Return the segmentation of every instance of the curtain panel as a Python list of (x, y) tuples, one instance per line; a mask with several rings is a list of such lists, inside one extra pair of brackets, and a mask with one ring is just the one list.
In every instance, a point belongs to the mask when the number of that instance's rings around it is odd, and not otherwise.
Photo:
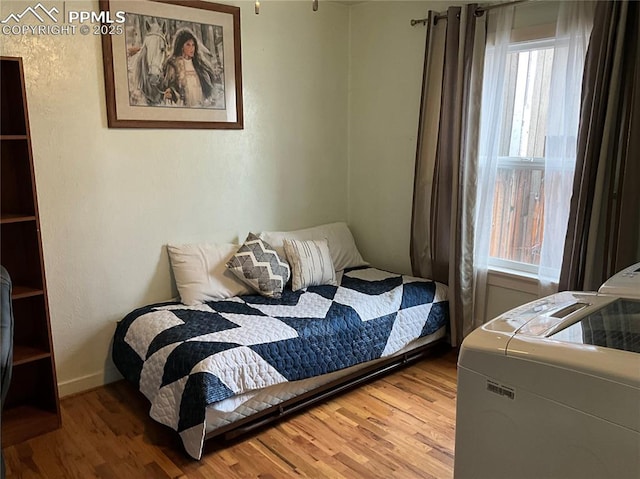
[(423, 276), (448, 284), (451, 321), (451, 339), (454, 346), (459, 345), (473, 320), (473, 219), (475, 191), (475, 165), (467, 159), (477, 155), (479, 108), (469, 108), (471, 102), (479, 102), (482, 71), (476, 67), (483, 64), (485, 28), (477, 28), (476, 3), (462, 7), (449, 7), (446, 22), (433, 23), (434, 12), (429, 13), (423, 84), (417, 147), (410, 251), (413, 274)]
[[(499, 147), (505, 121), (506, 69), (511, 49), (515, 15), (514, 5), (508, 4), (477, 17), (477, 4), (453, 6), (448, 9), (445, 22), (434, 22), (434, 12), (429, 13), (415, 172), (410, 253), (413, 273), (445, 283), (449, 285), (452, 345), (459, 345), (465, 336), (483, 323), (485, 315), (495, 188), (499, 161)], [(574, 171), (580, 93), (577, 87), (581, 82), (586, 47), (592, 20), (590, 4), (560, 4), (557, 20), (551, 81), (553, 88), (546, 145), (544, 188), (553, 205), (544, 210), (545, 231), (538, 277), (540, 284), (554, 290), (557, 284), (567, 221), (567, 214)], [(495, 25), (495, 34), (487, 40), (487, 21)], [(637, 95), (627, 95), (627, 100), (637, 99)]]
[(479, 152), (477, 157), (478, 173), (476, 199), (477, 203), (475, 223), (474, 254), (474, 307), (477, 312), (477, 319), (469, 326), (473, 328), (480, 326), (484, 319), (486, 312), (487, 286), (494, 204), (494, 197), (498, 165), (499, 148), (501, 137), (500, 133), (506, 120), (503, 115), (507, 74), (507, 61), (510, 39), (514, 21), (514, 6), (508, 6), (489, 12), (491, 20), (495, 25), (495, 33), (488, 39), (484, 65), (485, 72), (482, 91), (482, 104), (480, 122)]
[(559, 288), (563, 290), (595, 290), (614, 273), (640, 260), (640, 189), (637, 184), (640, 177), (640, 42), (640, 3), (636, 1), (597, 2), (593, 29), (587, 53), (583, 81), (580, 124), (578, 134), (578, 148), (569, 221)]
[(560, 7), (557, 21), (547, 123), (547, 135), (545, 144), (544, 191), (545, 204), (554, 206), (544, 208), (544, 225), (539, 267), (540, 296), (544, 296), (557, 292), (563, 256), (563, 248), (558, 246), (564, 244), (569, 217), (572, 188), (575, 170), (578, 128), (580, 113), (581, 89), (586, 54), (594, 15), (592, 2), (563, 2)]

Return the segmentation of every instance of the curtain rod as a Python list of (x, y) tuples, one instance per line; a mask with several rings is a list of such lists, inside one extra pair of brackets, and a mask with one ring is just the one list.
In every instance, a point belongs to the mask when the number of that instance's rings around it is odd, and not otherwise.
[[(487, 11), (498, 8), (509, 6), (526, 2), (527, 2), (532, 0), (513, 0), (513, 1), (502, 3), (498, 3), (478, 6), (474, 13), (477, 16), (481, 16)], [(412, 19), (410, 22), (412, 27), (420, 23), (426, 25), (428, 18), (421, 19)], [(447, 13), (438, 14), (433, 17), (435, 25), (440, 20), (447, 18)]]

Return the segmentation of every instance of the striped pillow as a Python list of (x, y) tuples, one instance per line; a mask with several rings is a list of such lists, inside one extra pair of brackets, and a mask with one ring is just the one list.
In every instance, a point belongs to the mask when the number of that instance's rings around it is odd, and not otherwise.
[(286, 256), (290, 264), (292, 272), (292, 290), (295, 291), (311, 286), (328, 285), (337, 285), (336, 277), (334, 267), (329, 250), (327, 239), (319, 240), (298, 240), (284, 239), (283, 244)]
[(263, 296), (274, 298), (280, 298), (283, 290), (290, 277), (290, 269), (286, 261), (282, 260), (271, 246), (250, 232), (244, 243), (226, 264), (227, 268), (246, 284)]

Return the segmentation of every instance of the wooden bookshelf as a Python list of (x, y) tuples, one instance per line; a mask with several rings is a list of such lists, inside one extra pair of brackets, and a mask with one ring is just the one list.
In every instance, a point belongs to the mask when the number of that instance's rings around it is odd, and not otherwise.
[(61, 420), (49, 314), (33, 161), (23, 69), (21, 58), (0, 57), (0, 243), (0, 261), (10, 274), (13, 285), (12, 300), (14, 323), (12, 379), (2, 414), (2, 448), (17, 443), (60, 427)]

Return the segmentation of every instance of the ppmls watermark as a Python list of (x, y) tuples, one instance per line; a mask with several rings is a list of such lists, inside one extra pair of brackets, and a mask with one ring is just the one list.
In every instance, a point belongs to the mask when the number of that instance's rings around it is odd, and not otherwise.
[(62, 13), (57, 6), (46, 7), (39, 2), (34, 5), (30, 5), (18, 12), (12, 12), (0, 21), (0, 34), (5, 35), (73, 35), (77, 34), (86, 35), (118, 35), (124, 33), (125, 12), (121, 11), (116, 12), (67, 9), (64, 1), (62, 5)]

